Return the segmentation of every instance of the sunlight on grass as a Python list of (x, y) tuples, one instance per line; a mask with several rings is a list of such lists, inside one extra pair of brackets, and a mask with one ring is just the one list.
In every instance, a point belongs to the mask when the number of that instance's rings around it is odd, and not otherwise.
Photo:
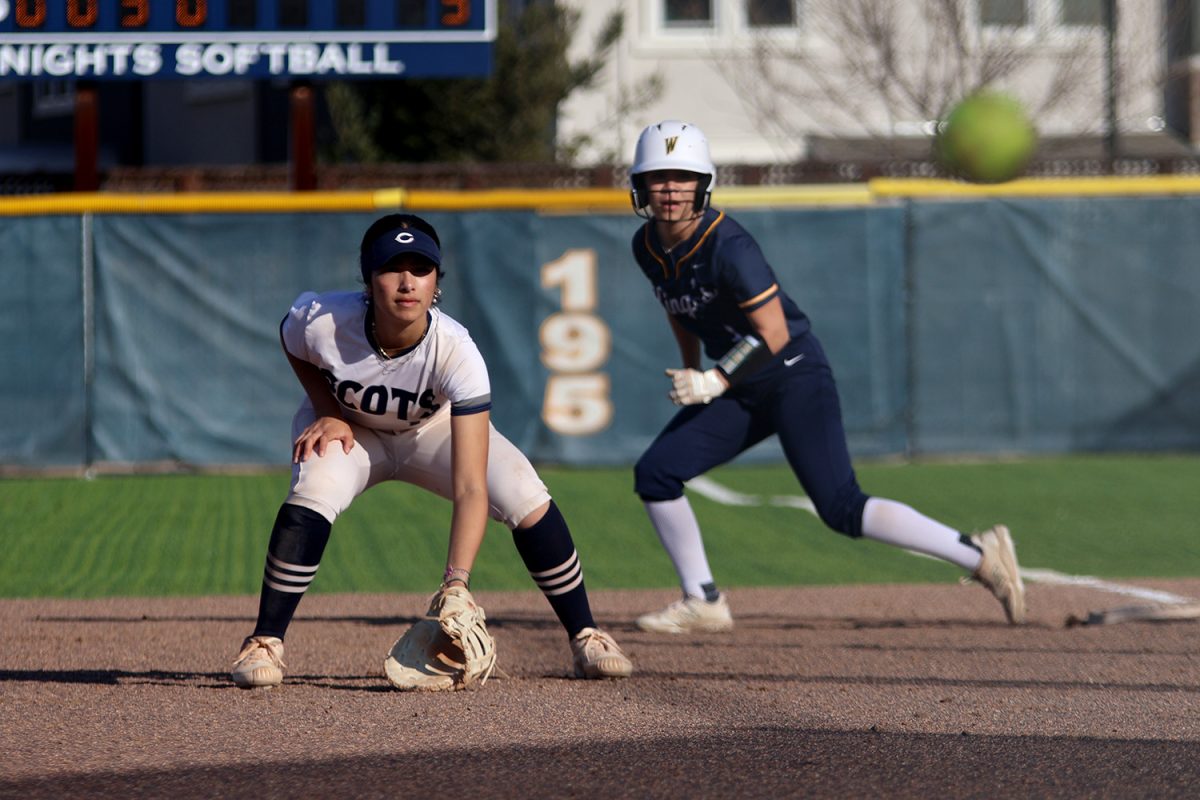
[[(0, 556), (0, 597), (68, 597), (257, 594), (270, 527), (287, 488), (286, 472), (252, 475), (188, 475), (0, 480), (0, 525), (6, 545)], [(1182, 577), (1200, 575), (1200, 542), (1195, 535), (1194, 487), (1200, 484), (1200, 456), (1083, 456), (972, 463), (863, 464), (858, 471), (864, 491), (903, 502), (966, 532), (1004, 521), (1013, 530), (1023, 565), (1107, 577)], [(703, 529), (713, 570), (722, 586), (790, 585), (954, 580), (959, 570), (869, 541), (855, 541), (831, 532), (807, 511), (768, 505), (740, 507), (719, 504), (693, 492), (690, 496)], [(389, 483), (364, 494), (337, 522), (312, 592), (432, 592), (439, 580), (447, 545), (450, 503), (410, 486)], [(631, 470), (544, 468), (540, 472), (570, 524), (590, 588), (674, 587), (675, 574), (632, 488)], [(533, 588), (504, 525), (492, 522), (472, 582), (492, 590)], [(761, 498), (802, 493), (791, 472), (781, 466), (729, 466), (708, 475), (726, 487)]]

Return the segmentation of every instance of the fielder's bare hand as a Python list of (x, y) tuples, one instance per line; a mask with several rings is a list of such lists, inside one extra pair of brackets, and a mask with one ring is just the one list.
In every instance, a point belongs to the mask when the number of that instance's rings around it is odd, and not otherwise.
[(340, 442), (344, 453), (349, 455), (354, 443), (354, 435), (348, 423), (336, 417), (323, 416), (308, 426), (295, 441), (293, 451), (293, 463), (302, 463), (315, 453), (319, 457), (324, 456), (328, 446), (335, 442)]

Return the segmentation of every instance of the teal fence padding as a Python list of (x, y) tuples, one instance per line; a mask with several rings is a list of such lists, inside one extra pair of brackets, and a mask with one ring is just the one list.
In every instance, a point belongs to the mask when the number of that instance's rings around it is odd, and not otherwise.
[(851, 448), (855, 453), (877, 455), (905, 452), (907, 406), (906, 367), (909, 357), (905, 331), (905, 215), (903, 207), (877, 207), (786, 212), (736, 213), (736, 218), (759, 240), (783, 287), (812, 319), (813, 329), (831, 361), (841, 397), (842, 411)]
[[(1195, 320), (1200, 301), (1198, 198), (926, 201), (839, 209), (739, 210), (732, 214), (758, 238), (785, 288), (810, 315), (838, 377), (848, 437), (855, 454), (1191, 449), (1200, 446), (1200, 338)], [(375, 213), (95, 215), (0, 218), (0, 421), (0, 465), (39, 467), (172, 462), (204, 466), (287, 463), (289, 422), (302, 393), (280, 350), (277, 327), (290, 302), (303, 291), (358, 287), (357, 244)], [(629, 241), (640, 222), (631, 215), (477, 211), (423, 214), (440, 230), (445, 256), (442, 307), (469, 328), (490, 366), (496, 425), (536, 461), (586, 465), (632, 463), (672, 414), (663, 369), (678, 363), (677, 348), (660, 307), (630, 256)], [(773, 439), (748, 454), (747, 460), (780, 460)]]
[(64, 217), (18, 218), (0, 218), (0, 453), (0, 463), (23, 466), (48, 467), (81, 465), (88, 456), (85, 427), (88, 415), (84, 386), (83, 289), (81, 218)]
[(1195, 390), (1200, 380), (1200, 270), (1195, 269), (1200, 199), (1149, 198), (1145, 199), (1032, 200), (912, 205), (912, 271), (914, 286), (914, 449), (920, 451), (1040, 451), (1192, 449), (1200, 445), (1200, 399)]
[(256, 215), (104, 216), (95, 218), (96, 326), (95, 437), (98, 462), (177, 461), (198, 464), (287, 462), (290, 415), (295, 411), (298, 385), (279, 347), (278, 325), (292, 300), (306, 287), (318, 290), (345, 287), (354, 279), (358, 239), (370, 218), (354, 220), (336, 215)]

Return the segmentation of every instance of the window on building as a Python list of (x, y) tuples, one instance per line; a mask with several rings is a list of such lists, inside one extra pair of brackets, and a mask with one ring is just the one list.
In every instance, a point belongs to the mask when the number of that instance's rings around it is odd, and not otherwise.
[(1029, 12), (1027, 0), (980, 0), (979, 5), (980, 23), (985, 26), (1024, 26), (1029, 24)]
[(746, 4), (747, 14), (747, 22), (750, 27), (769, 27), (796, 26), (798, 22), (798, 2), (794, 0), (747, 0)]
[(713, 0), (664, 0), (663, 4), (665, 17), (665, 22), (668, 27), (711, 27), (713, 23)]
[(1062, 0), (1062, 24), (1069, 26), (1104, 26), (1106, 22), (1105, 15), (1105, 6), (1106, 0)]

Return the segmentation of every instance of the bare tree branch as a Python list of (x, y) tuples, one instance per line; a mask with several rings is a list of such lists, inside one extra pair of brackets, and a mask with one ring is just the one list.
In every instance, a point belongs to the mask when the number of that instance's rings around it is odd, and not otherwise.
[[(1045, 118), (1061, 128), (1066, 117), (1082, 123), (1079, 128), (1095, 130), (1104, 126), (1104, 29), (1064, 25), (1045, 20), (1021, 29), (980, 26), (976, 0), (810, 0), (804, 4), (803, 30), (794, 37), (781, 37), (777, 31), (757, 36), (737, 57), (722, 56), (723, 73), (757, 124), (792, 140), (824, 135), (845, 139), (863, 135), (880, 143), (893, 143), (944, 117), (954, 102), (983, 87), (1001, 87), (1018, 94), (1036, 119)], [(1167, 23), (1155, 0), (1121, 0), (1120, 58), (1116, 70), (1122, 108), (1136, 119), (1147, 98), (1159, 97), (1166, 78), (1166, 65), (1161, 56)]]

